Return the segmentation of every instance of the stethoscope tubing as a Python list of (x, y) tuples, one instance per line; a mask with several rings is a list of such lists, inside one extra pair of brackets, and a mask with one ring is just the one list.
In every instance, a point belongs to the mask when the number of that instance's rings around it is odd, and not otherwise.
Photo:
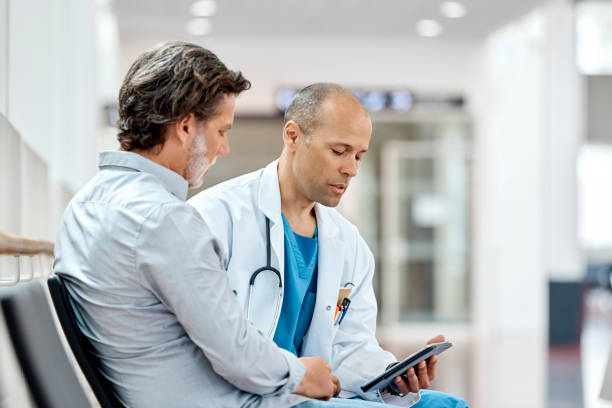
[(251, 300), (256, 278), (261, 273), (267, 271), (271, 271), (277, 276), (279, 283), (278, 287), (279, 289), (279, 296), (277, 300), (274, 315), (274, 319), (271, 327), (268, 333), (268, 337), (271, 335), (280, 312), (280, 308), (282, 300), (282, 292), (283, 286), (280, 272), (278, 269), (271, 266), (271, 249), (270, 226), (270, 221), (268, 217), (266, 217), (266, 240), (267, 244), (266, 249), (266, 266), (259, 268), (252, 273), (249, 282), (249, 294), (247, 302), (247, 320), (250, 320), (251, 308)]

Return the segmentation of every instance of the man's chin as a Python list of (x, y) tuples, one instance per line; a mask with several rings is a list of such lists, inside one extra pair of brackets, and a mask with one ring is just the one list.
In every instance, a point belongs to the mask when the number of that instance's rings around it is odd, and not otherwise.
[(197, 177), (191, 178), (193, 179), (188, 180), (188, 186), (190, 189), (194, 189), (199, 188), (203, 185), (203, 181), (204, 175), (208, 172), (208, 168), (207, 168)]
[(193, 179), (188, 180), (188, 187), (191, 189), (200, 188), (203, 184), (203, 179), (204, 177), (208, 172), (214, 163), (214, 162), (210, 165), (206, 166), (206, 168), (200, 173), (198, 177), (194, 177)]
[(324, 197), (326, 198), (319, 200), (315, 201), (324, 206), (334, 208), (338, 206), (341, 199), (341, 197)]
[(189, 181), (188, 186), (189, 189), (195, 189), (200, 188), (203, 184), (203, 179), (202, 177), (197, 181)]

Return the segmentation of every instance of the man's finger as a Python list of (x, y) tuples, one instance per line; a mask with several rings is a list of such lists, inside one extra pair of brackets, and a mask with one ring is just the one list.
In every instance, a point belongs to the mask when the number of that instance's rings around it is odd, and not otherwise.
[(417, 375), (419, 382), (420, 387), (426, 389), (430, 387), (427, 365), (425, 361), (423, 361), (418, 364), (417, 369)]
[(419, 391), (420, 387), (418, 378), (413, 368), (409, 368), (411, 369), (407, 370), (403, 377), (408, 380), (407, 381), (410, 389), (410, 392), (414, 392), (415, 393)]
[(444, 335), (440, 334), (438, 334), (427, 342), (427, 344), (437, 343), (445, 341), (445, 339)]
[(326, 401), (330, 400), (334, 395), (334, 393), (336, 389), (336, 387), (333, 381), (333, 379), (330, 384), (330, 387), (327, 392), (325, 396), (324, 394), (324, 397), (320, 398), (321, 400)]
[(403, 376), (399, 376), (395, 377), (394, 382), (398, 389), (400, 393), (405, 394), (409, 393), (410, 389), (409, 385)]
[(435, 378), (436, 367), (437, 361), (437, 356), (434, 355), (427, 360), (427, 369), (428, 373), (429, 381), (433, 381)]
[(339, 394), (341, 390), (341, 387), (339, 379), (335, 376), (333, 376), (333, 380), (335, 387), (335, 391), (333, 397), (337, 397)]

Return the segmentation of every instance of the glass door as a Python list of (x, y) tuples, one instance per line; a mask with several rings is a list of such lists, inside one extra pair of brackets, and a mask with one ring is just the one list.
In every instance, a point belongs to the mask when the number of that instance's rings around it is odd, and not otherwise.
[(469, 171), (470, 165), (469, 143), (465, 126), (454, 126), (450, 124), (438, 124), (432, 137), (409, 140), (389, 140), (381, 145), (380, 153), (381, 219), (380, 243), (381, 267), (380, 295), (382, 323), (413, 322), (463, 322), (468, 320), (469, 310), (469, 259), (470, 237), (469, 229), (470, 185)]

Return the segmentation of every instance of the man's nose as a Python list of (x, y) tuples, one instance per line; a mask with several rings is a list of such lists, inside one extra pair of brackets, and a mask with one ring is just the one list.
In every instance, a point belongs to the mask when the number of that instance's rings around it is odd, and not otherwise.
[(226, 136), (218, 146), (217, 155), (226, 155), (230, 153), (230, 150), (229, 141)]
[(344, 173), (350, 177), (355, 177), (357, 174), (359, 163), (359, 161), (355, 158), (349, 158), (344, 164), (343, 173)]

